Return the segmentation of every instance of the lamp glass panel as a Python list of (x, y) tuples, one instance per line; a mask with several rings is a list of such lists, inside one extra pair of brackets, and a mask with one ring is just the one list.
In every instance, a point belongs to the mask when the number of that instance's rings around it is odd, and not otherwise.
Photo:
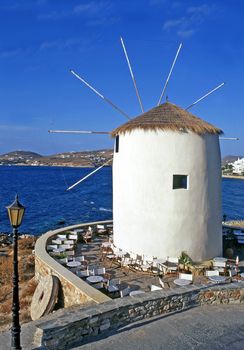
[(21, 224), (24, 213), (24, 208), (18, 209), (20, 208), (14, 209), (16, 208), (10, 208), (9, 210), (8, 208), (9, 219), (13, 227), (17, 227)]
[(18, 226), (20, 226), (22, 222), (23, 217), (25, 210), (26, 209), (22, 208), (20, 210), (19, 208), (18, 222)]

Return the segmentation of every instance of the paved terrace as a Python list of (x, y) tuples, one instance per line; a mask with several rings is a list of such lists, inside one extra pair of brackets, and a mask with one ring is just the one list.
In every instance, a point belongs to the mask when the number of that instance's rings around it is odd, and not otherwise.
[(244, 342), (244, 307), (240, 305), (218, 305), (214, 306), (204, 306), (200, 308), (195, 308), (166, 317), (159, 316), (146, 321), (144, 320), (122, 328), (112, 332), (95, 337), (87, 344), (73, 348), (73, 350), (149, 350), (187, 350), (191, 349), (200, 350), (242, 350)]
[[(184, 287), (177, 287), (173, 282), (176, 276), (163, 276), (164, 280), (169, 282), (165, 289), (132, 297), (119, 298), (112, 300), (102, 293), (96, 296), (97, 291), (70, 271), (47, 254), (45, 247), (48, 241), (54, 239), (56, 235), (65, 231), (88, 226), (84, 224), (49, 232), (40, 239), (36, 249), (36, 255), (39, 265), (39, 274), (53, 274), (59, 277), (64, 291), (69, 291), (76, 286), (80, 288), (83, 295), (91, 296), (92, 304), (83, 305), (82, 300), (75, 306), (66, 309), (62, 309), (22, 327), (22, 343), (23, 349), (36, 349), (43, 345), (50, 349), (70, 349), (90, 341), (96, 341), (80, 348), (99, 349), (127, 348), (138, 349), (182, 349), (186, 348), (213, 349), (223, 348), (217, 343), (224, 344), (230, 336), (228, 348), (239, 349), (239, 340), (243, 340), (243, 319), (241, 313), (243, 300), (243, 283), (226, 283), (222, 285), (201, 285), (207, 279), (203, 276), (195, 275), (192, 285)], [(149, 273), (144, 273), (140, 271), (129, 271), (121, 268), (119, 264), (111, 264), (107, 259), (103, 260), (100, 251), (101, 244), (109, 237), (95, 235), (88, 244), (78, 243), (75, 252), (76, 256), (84, 255), (90, 266), (105, 266), (112, 277), (120, 278), (123, 284), (128, 285), (133, 289), (141, 289), (148, 293), (150, 284), (158, 284), (158, 278)], [(204, 308), (197, 309), (192, 318), (188, 320), (184, 318), (184, 313), (173, 316), (171, 324), (167, 315), (204, 304), (212, 304), (214, 309), (216, 304), (222, 304), (225, 311), (226, 304), (235, 304), (231, 310), (230, 315), (222, 313), (219, 318), (209, 316), (209, 321), (205, 317), (202, 324), (200, 319)], [(112, 334), (118, 333), (125, 336), (102, 343), (97, 343), (98, 339), (92, 338), (101, 332), (99, 339), (108, 337)], [(0, 335), (0, 347), (8, 348), (10, 334), (8, 332)], [(156, 327), (146, 326), (152, 324), (148, 318), (157, 315), (162, 315), (166, 316), (162, 323), (154, 323)], [(128, 337), (132, 338), (137, 328), (143, 326), (141, 335), (130, 342)], [(235, 310), (240, 314), (240, 322), (233, 327), (233, 323), (236, 319)], [(137, 326), (129, 324), (139, 320), (145, 320)], [(218, 337), (210, 340), (215, 330), (218, 330)], [(233, 340), (237, 341), (237, 347), (233, 346)], [(76, 296), (77, 288), (72, 292)], [(126, 326), (129, 332), (122, 330)], [(202, 342), (197, 343), (201, 336)], [(243, 261), (240, 265), (243, 271)], [(71, 301), (80, 301), (78, 298)], [(207, 344), (203, 347), (205, 340)], [(241, 339), (240, 334), (242, 328)]]
[[(131, 291), (140, 290), (147, 292), (151, 291), (151, 284), (160, 287), (159, 281), (159, 277), (161, 277), (164, 283), (164, 289), (169, 290), (180, 288), (176, 284), (175, 286), (174, 281), (178, 276), (178, 272), (167, 274), (163, 276), (162, 272), (156, 273), (139, 271), (135, 269), (129, 269), (125, 267), (121, 267), (121, 264), (117, 261), (112, 261), (106, 258), (106, 255), (103, 255), (101, 251), (101, 247), (103, 243), (108, 242), (109, 236), (105, 234), (101, 235), (94, 233), (90, 242), (79, 242), (76, 247), (75, 252), (75, 257), (84, 256), (85, 260), (88, 262), (89, 270), (95, 269), (101, 267), (106, 267), (106, 273), (109, 277), (109, 279), (117, 279), (121, 281), (120, 290), (129, 287)], [(211, 261), (205, 261), (207, 262), (195, 266), (195, 270), (193, 272), (193, 284), (198, 287), (213, 283), (208, 278), (204, 276), (204, 269), (210, 269), (211, 265)], [(110, 293), (108, 294), (105, 288), (99, 290), (111, 298), (120, 297), (119, 293)], [(244, 261), (240, 261), (240, 272), (244, 271)], [(70, 270), (76, 274), (77, 268), (71, 268)], [(230, 282), (230, 280), (227, 276), (226, 283)], [(183, 288), (191, 288), (190, 286), (186, 286)], [(84, 227), (85, 231), (88, 227)], [(55, 258), (58, 262), (59, 259)]]

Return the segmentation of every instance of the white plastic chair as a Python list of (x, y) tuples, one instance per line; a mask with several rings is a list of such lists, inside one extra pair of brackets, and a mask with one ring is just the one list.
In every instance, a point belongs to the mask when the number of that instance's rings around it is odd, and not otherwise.
[(236, 269), (232, 269), (228, 270), (229, 274), (229, 277), (233, 277), (237, 275), (237, 273)]
[(143, 261), (146, 263), (151, 265), (152, 264), (153, 264), (154, 257), (149, 255), (144, 255), (143, 257)]
[(105, 226), (100, 224), (98, 224), (97, 227), (97, 229), (105, 229)]
[(62, 240), (60, 239), (54, 239), (53, 241), (52, 239), (52, 244), (57, 244), (58, 245), (62, 244)]
[(63, 244), (59, 245), (59, 248), (66, 250), (72, 249), (74, 247), (72, 245), (68, 244)]
[(143, 260), (142, 255), (140, 255), (136, 254), (135, 257), (135, 269), (140, 270), (141, 270), (141, 267), (143, 263)]
[(89, 272), (88, 267), (86, 270), (82, 270), (76, 271), (76, 275), (81, 278), (84, 278), (89, 277)]
[(88, 266), (89, 276), (94, 276), (95, 275), (95, 271), (94, 268)]
[(119, 290), (120, 280), (116, 279), (110, 279), (112, 280), (108, 280), (107, 287), (106, 287), (108, 292), (111, 293), (118, 292)]
[(128, 275), (131, 267), (131, 259), (129, 257), (125, 256), (123, 258), (122, 256), (121, 263), (121, 268), (125, 268), (127, 269), (127, 273), (124, 274)]
[(78, 239), (78, 235), (76, 234), (70, 234), (68, 237), (69, 240), (72, 240), (77, 241)]
[(129, 287), (126, 288), (120, 291), (120, 297), (122, 298), (129, 295), (131, 291), (131, 288)]
[(47, 249), (46, 247), (47, 251), (52, 251), (53, 249), (57, 249), (58, 247), (58, 245), (57, 245), (51, 244), (53, 245), (47, 245)]
[(226, 269), (226, 262), (218, 261), (213, 261), (213, 269), (219, 271), (221, 273), (225, 273)]
[(183, 279), (188, 280), (192, 282), (193, 280), (193, 275), (192, 274), (180, 273), (179, 274), (179, 279)]
[(81, 233), (85, 231), (84, 229), (76, 229), (72, 231), (71, 232), (76, 234)]
[(176, 257), (167, 257), (167, 258), (166, 262), (161, 264), (164, 273), (170, 272), (174, 272), (178, 271), (178, 269), (179, 259)]
[(165, 285), (161, 278), (159, 278), (159, 283), (162, 288), (165, 288)]
[(94, 269), (94, 271), (95, 275), (104, 275), (106, 272), (106, 268), (104, 267), (99, 267), (101, 268)]
[(131, 266), (134, 268), (136, 268), (137, 264), (137, 259), (136, 261), (137, 257), (137, 254), (130, 252), (129, 255)]
[(86, 244), (92, 239), (92, 231), (87, 231), (86, 233), (82, 234), (82, 237)]
[(205, 276), (208, 277), (215, 276), (219, 276), (219, 271), (217, 270), (206, 270), (205, 272)]
[(102, 252), (102, 255), (104, 259), (106, 256), (106, 259), (110, 260), (111, 264), (110, 263), (110, 268), (116, 261), (115, 247), (112, 247), (108, 248), (103, 248), (106, 253), (105, 253)]
[(74, 258), (75, 261), (84, 262), (85, 258), (84, 256), (79, 256)]
[(59, 234), (58, 233), (57, 238), (63, 239), (61, 240), (67, 239), (67, 235), (65, 234)]
[(162, 290), (163, 288), (155, 285), (151, 285), (151, 291), (153, 291)]
[(74, 256), (75, 254), (76, 253), (72, 250), (67, 250), (69, 251), (65, 251), (65, 254), (68, 256)]
[(74, 240), (64, 240), (64, 244), (74, 245), (75, 241), (74, 243)]

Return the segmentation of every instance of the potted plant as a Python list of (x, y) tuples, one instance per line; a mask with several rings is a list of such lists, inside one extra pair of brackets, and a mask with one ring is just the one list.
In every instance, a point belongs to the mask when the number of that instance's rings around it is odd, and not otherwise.
[(179, 258), (179, 269), (184, 270), (182, 271), (187, 271), (189, 270), (189, 266), (193, 264), (192, 260), (187, 253), (183, 251), (181, 254), (181, 256)]

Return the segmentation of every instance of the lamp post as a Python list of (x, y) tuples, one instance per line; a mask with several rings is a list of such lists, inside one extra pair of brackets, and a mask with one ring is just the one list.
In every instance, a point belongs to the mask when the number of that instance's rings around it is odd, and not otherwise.
[(19, 280), (18, 271), (18, 228), (21, 224), (25, 210), (24, 206), (21, 205), (18, 200), (18, 196), (16, 194), (15, 201), (11, 205), (7, 207), (10, 223), (13, 228), (13, 293), (12, 312), (12, 316), (11, 339), (11, 348), (15, 350), (21, 350), (20, 341), (20, 335), (19, 312), (19, 288), (18, 284)]

